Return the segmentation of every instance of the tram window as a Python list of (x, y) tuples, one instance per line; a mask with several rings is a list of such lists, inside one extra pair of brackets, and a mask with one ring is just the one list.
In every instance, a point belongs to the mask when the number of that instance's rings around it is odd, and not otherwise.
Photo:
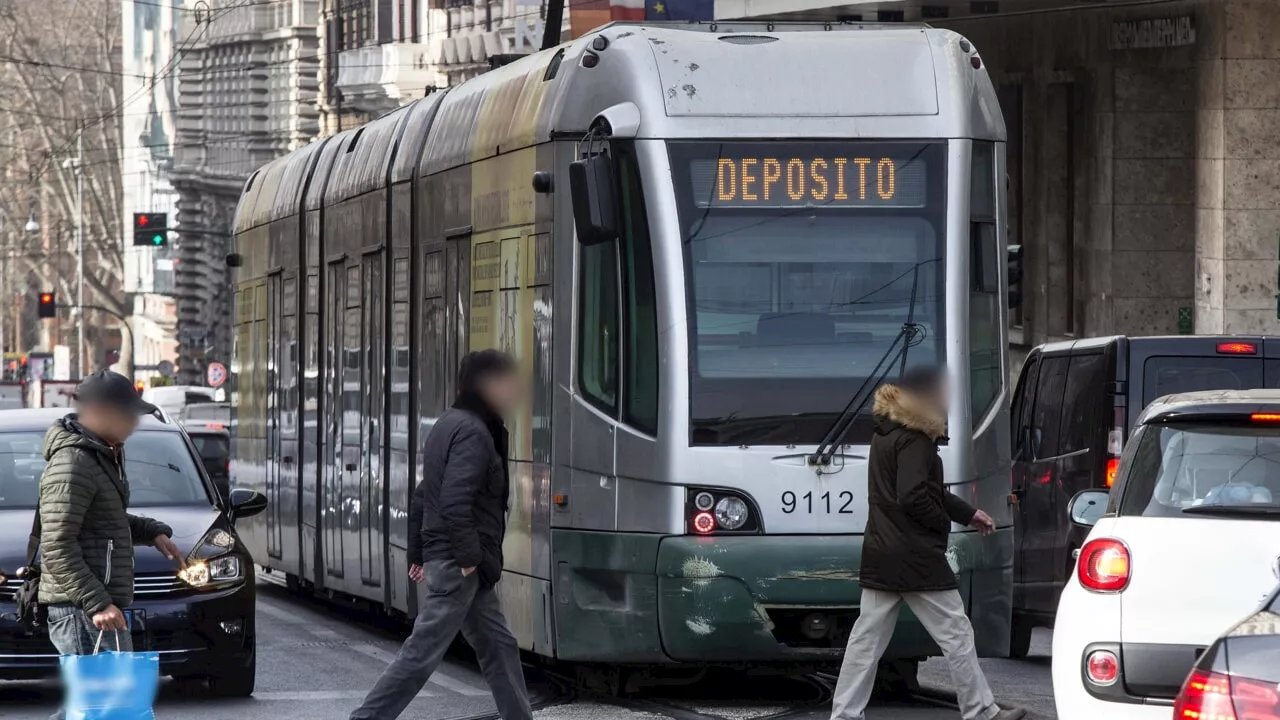
[(618, 269), (617, 242), (604, 242), (590, 245), (580, 245), (580, 268), (578, 375), (579, 389), (591, 404), (616, 417), (618, 407), (617, 382), (619, 326)]
[(656, 434), (658, 413), (658, 359), (656, 306), (651, 245), (641, 181), (633, 148), (623, 147), (617, 155), (620, 174), (620, 193), (624, 235), (623, 266), (625, 285), (626, 341), (626, 357), (623, 421), (642, 431)]

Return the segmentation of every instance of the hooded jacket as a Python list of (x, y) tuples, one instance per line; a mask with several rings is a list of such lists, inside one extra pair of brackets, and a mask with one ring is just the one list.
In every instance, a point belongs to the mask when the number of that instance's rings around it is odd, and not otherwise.
[(945, 488), (938, 446), (945, 441), (945, 417), (898, 386), (886, 384), (877, 389), (873, 407), (875, 430), (870, 446), (868, 474), (869, 512), (862, 553), (860, 582), (863, 587), (890, 592), (909, 592), (957, 589), (957, 579), (945, 556), (952, 522), (968, 525), (977, 511)]
[(503, 563), (502, 545), (505, 532), (509, 490), (507, 432), (500, 417), (474, 392), (463, 392), (453, 406), (439, 418), (425, 440), (422, 481), (414, 491), (410, 506), (408, 562), (418, 565), (431, 560), (452, 560), (461, 568), (476, 567), (482, 586), (491, 587), (500, 580)]
[(123, 609), (132, 603), (134, 591), (134, 545), (151, 545), (157, 535), (173, 535), (168, 525), (127, 513), (130, 491), (124, 468), (123, 450), (115, 449), (79, 424), (74, 413), (57, 421), (46, 434), (44, 456), (47, 462), (40, 481), (40, 603), (45, 604), (75, 604), (91, 616), (112, 604)]

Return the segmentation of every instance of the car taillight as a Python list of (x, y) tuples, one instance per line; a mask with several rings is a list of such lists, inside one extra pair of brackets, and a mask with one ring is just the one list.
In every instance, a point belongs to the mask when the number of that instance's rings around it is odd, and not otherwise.
[(1097, 592), (1120, 592), (1128, 585), (1130, 574), (1130, 555), (1124, 544), (1115, 539), (1094, 539), (1085, 544), (1081, 550), (1077, 567), (1078, 579), (1085, 588)]
[(1237, 342), (1226, 342), (1217, 344), (1217, 352), (1221, 354), (1244, 354), (1253, 355), (1257, 353), (1256, 345), (1251, 343)]
[(1174, 720), (1274, 720), (1280, 717), (1280, 696), (1276, 685), (1238, 676), (1232, 676), (1196, 669), (1190, 674), (1176, 700), (1173, 714)]
[(1107, 459), (1105, 480), (1107, 488), (1111, 488), (1114, 484), (1118, 470), (1119, 458), (1113, 458), (1115, 457)]
[(1104, 650), (1099, 650), (1090, 654), (1086, 661), (1086, 670), (1089, 681), (1096, 685), (1107, 686), (1115, 683), (1118, 677), (1119, 670), (1118, 659), (1114, 653)]

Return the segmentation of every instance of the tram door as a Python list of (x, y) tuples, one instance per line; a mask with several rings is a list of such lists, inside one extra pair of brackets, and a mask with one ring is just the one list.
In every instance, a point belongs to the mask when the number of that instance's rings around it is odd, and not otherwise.
[(265, 392), (263, 398), (266, 424), (265, 445), (263, 457), (268, 508), (266, 515), (268, 557), (281, 559), (281, 510), (282, 504), (280, 476), (280, 421), (281, 391), (280, 385), (281, 315), (281, 275), (277, 273), (268, 276), (267, 293), (267, 342), (265, 363), (257, 369), (260, 373), (265, 369)]
[(361, 279), (363, 306), (356, 311), (361, 317), (360, 327), (365, 337), (360, 345), (364, 356), (362, 364), (363, 376), (359, 381), (361, 422), (359, 439), (358, 472), (358, 515), (361, 581), (376, 586), (381, 584), (383, 552), (383, 519), (385, 502), (382, 461), (383, 442), (382, 433), (383, 394), (385, 390), (383, 370), (386, 343), (383, 312), (383, 251), (364, 255), (362, 260)]
[[(301, 553), (301, 497), (299, 477), (298, 366), (297, 280), (294, 276), (282, 279), (279, 330), (279, 338), (274, 359), (277, 395), (275, 402), (277, 423), (277, 447), (268, 453), (268, 458), (278, 458), (278, 485), (281, 489), (281, 530), (276, 542), (286, 562), (285, 567), (300, 574), (303, 569)], [(293, 532), (284, 535), (283, 528), (292, 528)]]
[(448, 237), (445, 252), (446, 349), (443, 367), (445, 392), (444, 397), (445, 408), (451, 405), (458, 391), (456, 384), (461, 358), (469, 351), (469, 331), (472, 245), (470, 233)]
[(343, 313), (346, 297), (346, 279), (344, 262), (339, 261), (328, 265), (324, 298), (325, 376), (323, 380), (324, 401), (321, 416), (321, 461), (323, 468), (321, 488), (322, 528), (325, 571), (330, 577), (343, 578), (342, 503), (342, 444), (341, 427), (344, 330)]

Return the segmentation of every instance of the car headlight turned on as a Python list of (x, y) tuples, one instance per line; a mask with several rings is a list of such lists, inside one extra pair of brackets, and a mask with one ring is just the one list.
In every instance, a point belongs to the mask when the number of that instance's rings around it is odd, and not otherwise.
[(242, 580), (242, 573), (240, 559), (235, 556), (229, 555), (206, 561), (198, 561), (190, 564), (179, 572), (179, 577), (190, 586), (198, 588), (217, 586)]

